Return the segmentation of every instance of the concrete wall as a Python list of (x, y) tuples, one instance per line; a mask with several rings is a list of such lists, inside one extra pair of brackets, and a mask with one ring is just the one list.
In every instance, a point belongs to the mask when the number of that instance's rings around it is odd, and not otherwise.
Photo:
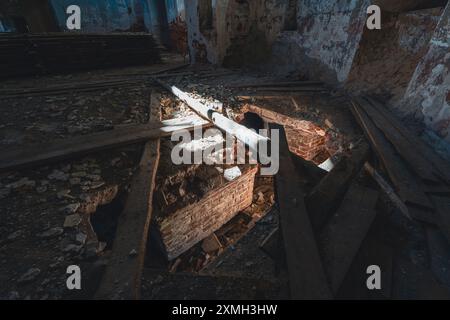
[(401, 109), (405, 114), (414, 113), (418, 110), (421, 112), (424, 123), (440, 137), (450, 143), (450, 2), (443, 13), (437, 27), (429, 44), (429, 48), (427, 52), (416, 69), (409, 84), (407, 91), (401, 105)]

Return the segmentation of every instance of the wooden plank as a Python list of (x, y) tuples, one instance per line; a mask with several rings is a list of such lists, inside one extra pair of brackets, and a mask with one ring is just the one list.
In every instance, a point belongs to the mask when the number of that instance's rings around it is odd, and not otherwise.
[(375, 170), (367, 161), (364, 166), (365, 169), (372, 177), (377, 183), (381, 189), (387, 196), (399, 211), (406, 217), (411, 220), (412, 219), (407, 206), (401, 200), (387, 181), (382, 177), (380, 173), (376, 170)]
[(323, 87), (313, 87), (306, 86), (304, 87), (266, 87), (254, 88), (253, 90), (260, 92), (264, 91), (265, 92), (319, 92), (326, 91), (327, 89)]
[(252, 100), (272, 100), (277, 99), (275, 100), (286, 99), (291, 99), (292, 97), (284, 95), (278, 94), (280, 95), (261, 95), (258, 93), (259, 94), (249, 95), (242, 95), (236, 96), (237, 99), (241, 101)]
[(282, 264), (284, 259), (286, 262), (285, 251), (284, 253), (283, 242), (281, 232), (278, 227), (272, 231), (263, 241), (260, 245), (260, 249), (270, 257), (270, 258), (278, 263)]
[(145, 82), (136, 80), (124, 79), (120, 79), (122, 80), (108, 81), (82, 82), (80, 83), (65, 84), (41, 88), (24, 88), (12, 90), (0, 90), (0, 99), (5, 99), (25, 97), (43, 96), (52, 95), (58, 95), (76, 92), (88, 92), (102, 90), (117, 87), (121, 87), (136, 86), (145, 84)]
[(450, 189), (448, 186), (444, 185), (440, 184), (442, 185), (424, 185), (423, 188), (426, 194), (432, 195), (449, 196), (450, 196)]
[(357, 183), (353, 183), (348, 190), (340, 207), (320, 235), (320, 240), (323, 257), (324, 266), (329, 278), (332, 291), (336, 294), (342, 283), (375, 217), (376, 213), (375, 206), (378, 199), (378, 192), (374, 190), (367, 188)]
[[(143, 283), (145, 286), (142, 291), (142, 299), (145, 300), (214, 300), (260, 300), (287, 299), (289, 294), (282, 291), (284, 282), (266, 277), (262, 279), (259, 277), (244, 276), (237, 274), (220, 274), (210, 273), (200, 274), (184, 272), (171, 273), (166, 271), (145, 268), (143, 274)], [(201, 318), (199, 317), (187, 317), (190, 319)], [(154, 317), (158, 319), (163, 319), (166, 317)], [(207, 318), (206, 314), (201, 320)], [(186, 317), (181, 316), (181, 320)]]
[(318, 250), (314, 234), (306, 210), (303, 199), (302, 191), (299, 184), (298, 177), (294, 174), (295, 170), (289, 151), (285, 133), (282, 126), (274, 124), (270, 124), (270, 129), (280, 129), (280, 169), (275, 178), (277, 200), (280, 211), (280, 223), (286, 255), (286, 260), (289, 274), (290, 290), (292, 299), (328, 299), (332, 297), (326, 278)]
[[(131, 190), (126, 201), (124, 209), (120, 215), (115, 238), (110, 258), (100, 285), (96, 295), (96, 299), (139, 299), (140, 295), (142, 272), (144, 264), (148, 234), (152, 212), (153, 192), (155, 185), (156, 174), (160, 155), (160, 138), (146, 143), (144, 149), (138, 169), (135, 172), (130, 186)], [(156, 94), (152, 93), (150, 106), (151, 110), (150, 114), (154, 117), (157, 113), (160, 121), (160, 109), (159, 98)]]
[(294, 86), (306, 86), (323, 85), (323, 82), (319, 81), (281, 81), (277, 82), (263, 82), (257, 83), (257, 82), (237, 84), (233, 85), (228, 85), (225, 87), (230, 88), (243, 88), (274, 87), (287, 86), (285, 87)]
[(441, 230), (449, 242), (450, 244), (450, 197), (437, 196), (433, 195), (432, 194), (431, 199), (433, 203), (436, 207), (436, 211), (437, 225)]
[(320, 231), (330, 217), (333, 209), (336, 209), (344, 195), (352, 180), (358, 173), (362, 167), (368, 156), (369, 150), (367, 143), (362, 143), (354, 149), (353, 149), (351, 157), (341, 159), (336, 165), (320, 182), (310, 193), (305, 199), (306, 205), (310, 214), (310, 217), (314, 230)]
[[(305, 184), (308, 186), (312, 186), (311, 188), (315, 187), (327, 174), (326, 170), (321, 169), (311, 162), (306, 160), (291, 152), (291, 158), (294, 164), (297, 174), (299, 177), (301, 184)], [(284, 258), (284, 253), (282, 241), (281, 231), (277, 227), (272, 233), (268, 235), (261, 245), (260, 248), (275, 261), (281, 261), (280, 256)]]
[(81, 156), (108, 149), (120, 147), (126, 145), (144, 142), (153, 139), (166, 136), (170, 136), (173, 132), (180, 130), (192, 130), (194, 126), (205, 125), (209, 123), (201, 119), (192, 117), (183, 119), (164, 121), (162, 123), (149, 125), (123, 126), (113, 130), (102, 132), (46, 143), (21, 147), (1, 154), (0, 157), (0, 172), (19, 169), (27, 168), (55, 162), (65, 159)]
[(301, 176), (305, 177), (308, 182), (314, 186), (318, 184), (327, 174), (327, 172), (319, 167), (313, 163), (304, 159), (297, 155), (291, 152), (291, 157), (294, 163), (297, 173)]
[(402, 157), (422, 179), (426, 181), (437, 182), (439, 181), (434, 174), (433, 169), (428, 160), (427, 160), (419, 153), (418, 153), (416, 148), (410, 144), (402, 134), (393, 126), (369, 103), (363, 99), (357, 99), (359, 104), (377, 127), (383, 132), (385, 137), (390, 141), (397, 151)]
[[(348, 300), (384, 300), (392, 298), (393, 277), (394, 251), (390, 245), (384, 243), (382, 239), (374, 235), (373, 228), (379, 215), (374, 221), (370, 230), (363, 242), (348, 272), (346, 277), (341, 286), (337, 295), (337, 299)], [(381, 290), (369, 290), (366, 283), (368, 278), (367, 269), (369, 265), (376, 265), (380, 267), (381, 271)]]
[(353, 101), (352, 111), (362, 127), (365, 134), (371, 143), (374, 149), (383, 163), (387, 171), (390, 178), (395, 186), (399, 196), (407, 205), (412, 204), (421, 208), (430, 209), (434, 210), (434, 208), (429, 199), (421, 189), (418, 182), (403, 164), (402, 160), (393, 147), (385, 138), (381, 131), (372, 123), (366, 113)]
[(380, 103), (376, 100), (367, 96), (368, 101), (379, 111), (386, 121), (396, 128), (401, 134), (413, 147), (416, 151), (418, 153), (425, 156), (427, 161), (430, 161), (433, 165), (438, 171), (440, 176), (444, 178), (446, 182), (450, 184), (450, 164), (439, 156), (435, 151), (412, 132), (405, 127), (399, 120)]

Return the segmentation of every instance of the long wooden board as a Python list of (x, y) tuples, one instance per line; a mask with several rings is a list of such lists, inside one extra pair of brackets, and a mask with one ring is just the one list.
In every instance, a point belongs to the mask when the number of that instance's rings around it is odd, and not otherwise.
[(330, 217), (333, 209), (337, 208), (352, 180), (362, 167), (369, 154), (369, 148), (367, 144), (363, 142), (358, 147), (353, 150), (350, 158), (343, 158), (316, 186), (305, 199), (306, 205), (310, 214), (310, 217), (314, 230), (320, 231)]
[(327, 89), (323, 87), (303, 86), (305, 87), (264, 87), (254, 88), (253, 90), (260, 92), (264, 91), (265, 92), (319, 92), (326, 91)]
[(428, 160), (424, 159), (422, 155), (418, 153), (416, 148), (411, 145), (403, 136), (400, 131), (393, 126), (369, 103), (362, 99), (357, 99), (359, 104), (377, 127), (383, 132), (386, 138), (390, 141), (397, 151), (402, 157), (422, 179), (426, 181), (436, 182), (440, 181), (436, 177), (433, 169)]
[[(96, 295), (96, 299), (139, 299), (140, 297), (142, 270), (143, 270), (149, 228), (151, 220), (152, 210), (153, 193), (160, 154), (160, 138), (146, 143), (144, 149), (138, 169), (135, 172), (131, 184), (131, 190), (125, 204), (124, 210), (120, 215), (116, 235), (108, 265)], [(156, 94), (152, 93), (151, 100), (151, 116), (156, 116), (160, 118), (160, 109), (159, 98)]]
[(394, 147), (387, 141), (383, 134), (371, 121), (367, 115), (357, 103), (353, 102), (352, 111), (363, 129), (367, 137), (371, 143), (374, 149), (383, 163), (387, 171), (390, 178), (394, 184), (401, 199), (407, 204), (412, 204), (419, 207), (433, 210), (434, 207), (419, 185), (418, 182), (403, 164), (402, 160), (398, 154), (396, 154)]
[(324, 263), (325, 268), (329, 278), (332, 291), (336, 294), (342, 283), (375, 217), (376, 213), (375, 206), (378, 199), (378, 192), (363, 186), (357, 183), (353, 183), (348, 190), (340, 207), (320, 235), (320, 240)]
[(444, 178), (446, 182), (450, 184), (450, 165), (443, 159), (429, 146), (413, 133), (409, 130), (390, 112), (380, 103), (374, 99), (367, 97), (368, 101), (379, 111), (386, 121), (396, 128), (407, 141), (411, 144), (418, 154), (424, 155), (427, 161), (430, 161), (433, 165), (439, 172), (440, 177)]
[(324, 83), (320, 81), (280, 81), (278, 82), (260, 82), (244, 83), (240, 84), (228, 85), (225, 87), (232, 88), (250, 88), (269, 87), (276, 87), (283, 86), (287, 87), (292, 86), (308, 86), (321, 85)]
[(450, 244), (450, 197), (438, 196), (433, 195), (435, 196), (431, 196), (432, 201), (436, 207), (436, 218), (438, 223), (437, 224), (438, 226), (446, 237)]
[(318, 250), (315, 238), (304, 203), (302, 192), (291, 157), (283, 127), (279, 125), (270, 124), (270, 129), (276, 129), (280, 130), (280, 161), (281, 165), (278, 173), (275, 177), (276, 191), (277, 200), (280, 211), (280, 223), (286, 255), (286, 259), (289, 275), (290, 290), (292, 299), (328, 299), (332, 297), (326, 278)]
[(208, 122), (198, 117), (189, 117), (180, 119), (164, 121), (161, 124), (128, 126), (124, 126), (114, 130), (85, 135), (68, 139), (40, 144), (22, 147), (2, 153), (0, 156), (0, 172), (11, 170), (27, 168), (55, 162), (104, 150), (131, 144), (144, 142), (149, 140), (171, 135), (174, 131), (183, 130), (191, 130), (196, 126), (201, 126), (209, 125)]

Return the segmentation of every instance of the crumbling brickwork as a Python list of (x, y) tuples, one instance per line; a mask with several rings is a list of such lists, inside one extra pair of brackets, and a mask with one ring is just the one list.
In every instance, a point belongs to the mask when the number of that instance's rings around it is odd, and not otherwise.
[(224, 225), (240, 211), (251, 205), (253, 197), (253, 192), (255, 176), (258, 168), (254, 167), (245, 172), (238, 178), (220, 187), (209, 192), (199, 201), (175, 212), (169, 215), (159, 222), (159, 231), (169, 260), (173, 260), (177, 257)]
[(248, 104), (244, 107), (242, 115), (246, 112), (252, 112), (257, 114), (262, 118), (269, 122), (277, 123), (285, 126), (288, 143), (290, 151), (309, 161), (314, 159), (325, 147), (327, 136), (325, 130), (310, 121), (297, 119), (273, 111)]

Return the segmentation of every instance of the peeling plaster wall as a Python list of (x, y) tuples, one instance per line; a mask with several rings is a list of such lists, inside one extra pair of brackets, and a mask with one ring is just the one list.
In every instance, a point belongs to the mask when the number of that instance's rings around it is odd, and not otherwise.
[(227, 60), (228, 64), (247, 63), (254, 62), (258, 55), (267, 51), (282, 29), (288, 1), (284, 0), (213, 0), (213, 30), (201, 30), (199, 20), (198, 0), (185, 1), (186, 19), (188, 26), (188, 32), (190, 51), (193, 62), (207, 61), (218, 65)]
[(218, 56), (216, 51), (214, 47), (213, 40), (210, 40), (203, 35), (200, 31), (200, 27), (198, 14), (198, 10), (199, 0), (189, 0), (185, 2), (186, 8), (186, 19), (188, 31), (188, 42), (191, 59), (191, 63), (203, 62), (218, 63)]
[(382, 30), (370, 30), (364, 27), (364, 32), (345, 87), (354, 94), (368, 94), (376, 96), (394, 107), (403, 97), (418, 64), (428, 50), (429, 43), (442, 13), (443, 8), (436, 8), (405, 13), (395, 14), (383, 12), (382, 17)]
[(272, 66), (281, 73), (299, 71), (306, 78), (319, 78), (326, 81), (342, 83), (346, 80), (351, 68), (354, 56), (357, 50), (364, 28), (367, 15), (366, 10), (370, 4), (370, 0), (343, 0), (333, 1), (299, 0), (297, 20), (298, 31), (283, 31), (274, 44), (273, 51)]
[(139, 31), (152, 30), (153, 25), (151, 21), (151, 17), (148, 2), (145, 0), (110, 0), (106, 1), (86, 0), (50, 0), (54, 9), (60, 28), (67, 31), (66, 24), (67, 17), (66, 10), (69, 5), (78, 5), (81, 9), (81, 32), (100, 32), (123, 31)]
[(439, 23), (430, 42), (428, 51), (418, 66), (410, 82), (402, 104), (401, 103), (402, 111), (406, 114), (420, 112), (427, 127), (431, 129), (440, 137), (450, 143), (450, 3), (448, 3), (443, 13)]

